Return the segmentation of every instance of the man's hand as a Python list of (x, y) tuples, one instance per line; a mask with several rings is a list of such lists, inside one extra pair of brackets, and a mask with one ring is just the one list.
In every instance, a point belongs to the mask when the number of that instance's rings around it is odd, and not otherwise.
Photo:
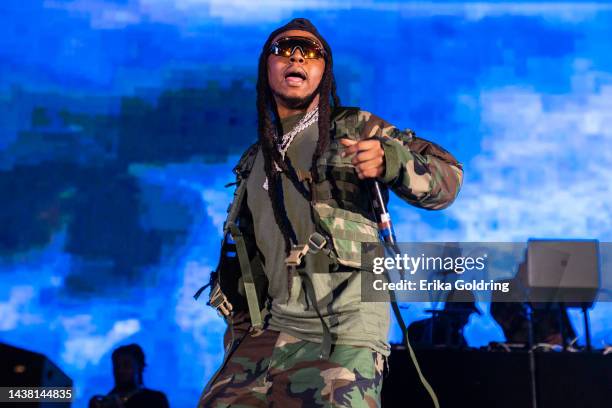
[(359, 179), (374, 178), (382, 176), (385, 170), (385, 166), (384, 151), (379, 140), (375, 139), (367, 139), (356, 141), (344, 138), (339, 141), (346, 149), (340, 154), (343, 157), (354, 155), (351, 162), (355, 167)]

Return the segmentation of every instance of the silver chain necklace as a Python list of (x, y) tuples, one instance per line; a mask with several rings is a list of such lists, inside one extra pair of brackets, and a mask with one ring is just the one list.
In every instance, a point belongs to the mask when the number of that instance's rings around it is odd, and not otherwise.
[[(286, 153), (294, 139), (298, 134), (313, 124), (318, 121), (318, 106), (316, 108), (310, 111), (288, 132), (284, 134), (278, 143), (276, 143), (276, 147), (283, 161), (285, 159)], [(268, 178), (266, 177), (262, 187), (266, 190), (268, 190)], [(275, 170), (280, 172), (281, 169), (276, 162), (274, 162)]]

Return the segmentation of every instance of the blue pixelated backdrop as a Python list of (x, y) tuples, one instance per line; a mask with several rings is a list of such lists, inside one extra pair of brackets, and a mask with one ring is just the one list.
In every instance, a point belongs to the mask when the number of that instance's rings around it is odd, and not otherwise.
[[(110, 354), (116, 346), (137, 341), (147, 354), (146, 385), (166, 392), (173, 407), (194, 406), (202, 387), (221, 360), (223, 323), (211, 309), (191, 298), (216, 264), (224, 214), (233, 191), (223, 186), (232, 180), (231, 169), (242, 149), (255, 139), (255, 85), (257, 56), (269, 32), (292, 17), (307, 16), (317, 25), (334, 50), (339, 94), (345, 105), (363, 107), (401, 128), (409, 127), (453, 152), (465, 166), (464, 188), (455, 204), (445, 211), (428, 213), (392, 199), (390, 208), (402, 241), (493, 241), (522, 242), (531, 237), (612, 239), (612, 6), (604, 4), (536, 2), (497, 3), (362, 1), (138, 0), (2, 0), (0, 10), (0, 341), (46, 354), (74, 379), (77, 398), (73, 406), (84, 407), (92, 394), (107, 392), (112, 386)], [(505, 339), (499, 326), (486, 314), (472, 317), (465, 334), (472, 346)], [(591, 312), (594, 345), (612, 343), (612, 307), (598, 303)], [(429, 305), (420, 304), (403, 309), (408, 321), (423, 318)], [(583, 343), (580, 315), (570, 314)], [(392, 329), (391, 340), (399, 340), (398, 328)]]

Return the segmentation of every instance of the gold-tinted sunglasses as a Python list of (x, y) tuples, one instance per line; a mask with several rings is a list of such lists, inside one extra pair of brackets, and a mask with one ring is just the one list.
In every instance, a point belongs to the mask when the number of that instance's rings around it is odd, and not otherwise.
[(284, 37), (279, 39), (271, 44), (269, 52), (274, 55), (286, 57), (290, 57), (294, 53), (296, 49), (299, 49), (304, 58), (309, 59), (325, 58), (325, 50), (315, 41), (306, 37)]

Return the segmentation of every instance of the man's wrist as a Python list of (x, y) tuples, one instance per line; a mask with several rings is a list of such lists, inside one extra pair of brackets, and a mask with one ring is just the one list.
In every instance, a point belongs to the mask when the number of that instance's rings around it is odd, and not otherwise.
[(399, 143), (389, 138), (380, 137), (378, 139), (384, 152), (384, 170), (382, 175), (378, 177), (378, 181), (390, 185), (394, 183), (398, 178), (401, 165), (398, 155), (397, 148), (393, 143)]

